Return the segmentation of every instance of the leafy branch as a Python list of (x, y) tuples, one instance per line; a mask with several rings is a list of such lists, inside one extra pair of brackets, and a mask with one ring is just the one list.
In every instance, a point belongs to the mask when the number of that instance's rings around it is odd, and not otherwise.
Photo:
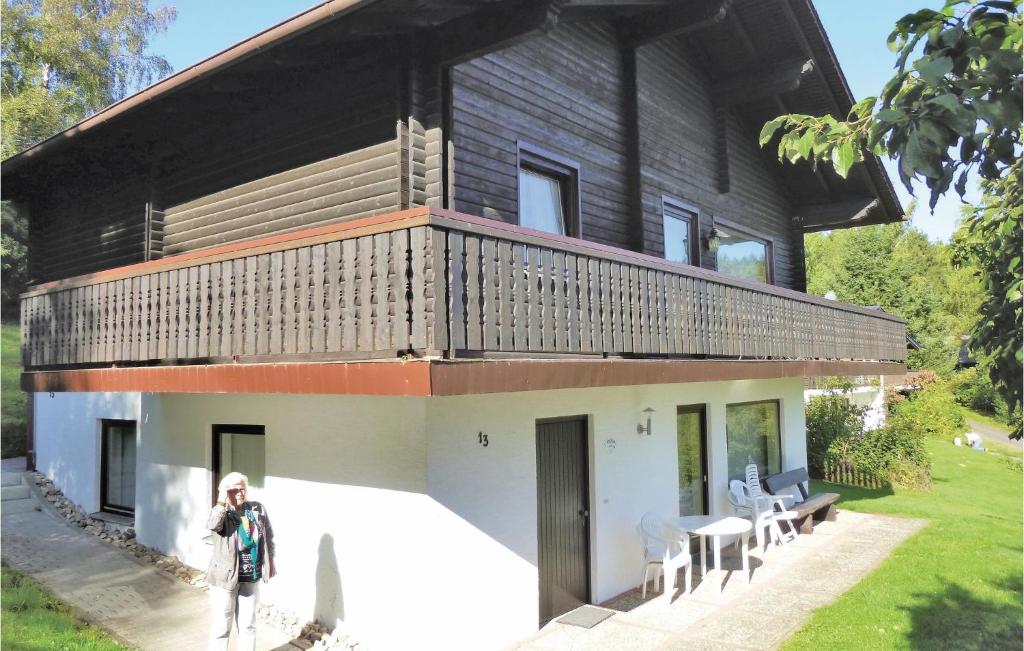
[(845, 179), (853, 165), (863, 160), (866, 151), (898, 161), (898, 177), (912, 194), (914, 180), (923, 181), (930, 190), (930, 208), (952, 187), (962, 199), (971, 173), (992, 181), (998, 179), (1018, 157), (1022, 117), (1021, 0), (948, 0), (940, 11), (924, 9), (900, 18), (888, 39), (889, 48), (898, 54), (895, 73), (878, 96), (862, 99), (842, 121), (832, 116), (785, 115), (766, 123), (758, 140), (763, 147), (778, 136), (778, 158), (793, 163), (803, 160), (831, 165)]

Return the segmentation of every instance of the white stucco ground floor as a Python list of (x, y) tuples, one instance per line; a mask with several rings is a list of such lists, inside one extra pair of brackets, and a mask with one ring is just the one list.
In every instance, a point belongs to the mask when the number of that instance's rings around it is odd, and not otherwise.
[[(218, 473), (236, 466), (254, 477), (254, 498), (265, 503), (275, 531), (279, 576), (263, 591), (266, 599), (303, 617), (332, 625), (339, 621), (369, 649), (498, 649), (535, 633), (553, 599), (541, 576), (555, 563), (582, 562), (583, 600), (598, 604), (640, 584), (643, 557), (636, 527), (645, 511), (673, 517), (689, 509), (728, 513), (726, 486), (737, 465), (755, 460), (772, 472), (806, 465), (803, 380), (796, 378), (533, 391), (466, 396), (392, 397), (145, 393), (36, 393), (34, 401), (36, 467), (54, 480), (68, 498), (94, 512), (109, 507), (133, 510), (138, 541), (204, 569), (208, 559), (205, 525)], [(683, 439), (697, 413), (703, 442), (695, 448)], [(555, 536), (560, 518), (581, 518)], [(547, 444), (565, 434), (580, 446)], [(567, 476), (579, 484), (580, 496), (564, 485)], [(577, 540), (559, 541), (565, 531), (576, 532)]]

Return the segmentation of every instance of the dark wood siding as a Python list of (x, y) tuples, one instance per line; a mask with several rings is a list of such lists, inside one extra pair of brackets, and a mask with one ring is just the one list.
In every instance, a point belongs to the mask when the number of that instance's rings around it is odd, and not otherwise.
[[(790, 288), (803, 289), (802, 237), (790, 227), (791, 210), (778, 179), (756, 144), (756, 136), (731, 113), (726, 112), (730, 191), (723, 194), (718, 192), (716, 175), (719, 162), (716, 118), (711, 96), (711, 81), (681, 40), (669, 39), (639, 48), (637, 57), (639, 130), (641, 142), (641, 175), (645, 252), (655, 255), (663, 255), (664, 243), (661, 209), (662, 195), (668, 195), (698, 207), (701, 212), (701, 231), (704, 235), (710, 229), (712, 216), (726, 219), (774, 238), (775, 284)], [(714, 257), (702, 250), (702, 266), (714, 269)]]
[(400, 154), (397, 139), (240, 185), (167, 209), (164, 239), (164, 254), (174, 254), (236, 241), (291, 231), (368, 215), (391, 212), (400, 208), (399, 181)]
[[(212, 94), (231, 94), (230, 87), (212, 89), (200, 84), (183, 91), (182, 110), (151, 116), (155, 121), (172, 121), (182, 126), (174, 136), (147, 149), (97, 154), (96, 164), (63, 174), (54, 197), (30, 205), (31, 273), (34, 281), (44, 281), (101, 270), (146, 259), (146, 201), (154, 200), (159, 208), (176, 207), (166, 233), (166, 253), (174, 253), (301, 227), (327, 219), (324, 210), (316, 214), (309, 199), (333, 186), (316, 186), (316, 179), (295, 184), (303, 187), (287, 197), (275, 197), (273, 211), (264, 203), (247, 203), (238, 195), (281, 176), (291, 178), (293, 169), (321, 170), (320, 160), (334, 159), (341, 166), (386, 147), (392, 153), (377, 157), (371, 167), (354, 163), (334, 185), (344, 185), (348, 194), (313, 199), (334, 209), (352, 202), (351, 209), (332, 212), (335, 221), (370, 212), (386, 212), (400, 208), (397, 137), (399, 64), (396, 58), (375, 48), (353, 53), (338, 51), (319, 71), (298, 76), (286, 69), (260, 82), (263, 94), (259, 103), (236, 101), (230, 113), (204, 111)], [(214, 206), (203, 207), (213, 197), (223, 200), (229, 196), (237, 203), (235, 212), (218, 216)], [(381, 184), (386, 159), (392, 179), (390, 191)], [(302, 205), (285, 206), (292, 200)]]
[(622, 59), (612, 31), (602, 25), (567, 25), (547, 34), (457, 66), (452, 70), (452, 139), (454, 143), (455, 210), (516, 224), (518, 210), (516, 140), (520, 139), (581, 163), (582, 224), (583, 238), (623, 248), (630, 242), (627, 223), (626, 126), (622, 117)]
[(29, 218), (30, 240), (29, 270), (31, 279), (50, 280), (143, 261), (145, 253), (145, 213), (146, 191), (141, 184), (128, 181), (119, 191), (108, 187), (91, 187), (86, 184), (71, 183), (57, 188), (54, 195), (32, 205)]

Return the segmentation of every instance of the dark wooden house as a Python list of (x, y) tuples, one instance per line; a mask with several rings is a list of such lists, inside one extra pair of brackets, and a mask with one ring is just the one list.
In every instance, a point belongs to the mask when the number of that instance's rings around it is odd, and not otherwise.
[[(108, 455), (105, 441), (69, 444), (68, 424), (53, 414), (91, 396), (127, 396), (129, 407), (81, 407), (86, 419), (140, 420), (138, 485), (153, 480), (154, 464), (196, 465), (216, 479), (203, 433), (196, 461), (172, 461), (167, 414), (218, 394), (303, 395), (424, 402), (424, 458), (407, 490), (432, 497), (536, 567), (541, 585), (526, 608), (544, 621), (563, 610), (550, 568), (577, 562), (572, 601), (600, 601), (630, 586), (625, 560), (594, 545), (623, 536), (633, 515), (609, 514), (603, 524), (584, 519), (576, 553), (557, 548), (545, 527), (545, 448), (552, 412), (526, 414), (531, 435), (521, 443), (538, 459), (530, 490), (512, 509), (529, 524), (525, 544), (461, 501), (480, 486), (436, 489), (431, 443), (433, 405), (457, 406), (471, 419), (475, 396), (579, 390), (602, 402), (610, 386), (642, 391), (718, 383), (794, 381), (786, 396), (808, 375), (890, 373), (906, 359), (904, 322), (878, 311), (805, 295), (803, 236), (809, 231), (899, 221), (903, 214), (879, 161), (870, 155), (843, 180), (826, 169), (780, 164), (756, 143), (761, 125), (782, 112), (845, 115), (854, 102), (810, 0), (331, 0), (186, 69), (3, 162), (3, 197), (29, 213), (31, 286), (22, 299), (23, 388), (34, 395), (38, 463), (72, 494), (103, 509), (102, 492), (69, 476), (60, 461), (77, 449)], [(712, 474), (704, 480), (705, 508), (718, 513), (724, 506), (726, 404), (705, 426)], [(777, 465), (801, 465), (802, 404), (776, 397), (776, 424), (784, 430)], [(594, 501), (602, 489), (595, 412), (582, 403), (586, 473)], [(478, 648), (508, 644), (538, 622), (516, 615), (491, 633), (464, 641)], [(191, 560), (203, 555), (154, 523), (140, 538)], [(362, 625), (386, 647), (405, 639), (356, 607), (338, 618)], [(165, 414), (164, 426), (147, 454), (146, 409)], [(247, 418), (226, 408), (233, 416), (210, 416), (199, 429)], [(347, 476), (322, 472), (312, 480), (348, 486)], [(267, 502), (274, 475), (267, 424)], [(486, 424), (462, 424), (483, 445)], [(352, 578), (353, 604), (369, 598)], [(674, 432), (674, 406), (658, 410)]]

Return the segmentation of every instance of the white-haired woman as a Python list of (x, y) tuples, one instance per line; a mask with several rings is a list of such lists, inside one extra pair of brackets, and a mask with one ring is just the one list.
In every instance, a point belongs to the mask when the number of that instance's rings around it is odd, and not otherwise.
[(269, 579), (275, 575), (273, 531), (264, 506), (258, 502), (247, 500), (248, 478), (241, 473), (233, 472), (225, 476), (218, 485), (218, 499), (210, 514), (208, 527), (213, 533), (213, 551), (207, 575), (211, 600), (212, 625), (210, 649), (227, 650), (233, 621), (238, 629), (238, 650), (253, 651), (255, 643), (255, 625), (260, 581)]

